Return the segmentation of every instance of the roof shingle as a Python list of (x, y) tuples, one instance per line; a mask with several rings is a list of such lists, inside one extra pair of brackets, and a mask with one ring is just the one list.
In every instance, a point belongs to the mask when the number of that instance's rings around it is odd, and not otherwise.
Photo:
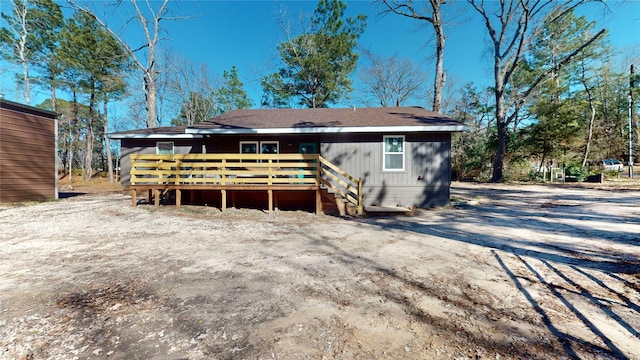
[(189, 127), (189, 130), (208, 129), (231, 129), (304, 128), (332, 127), (409, 126), (458, 126), (460, 123), (446, 116), (418, 107), (380, 107), (376, 108), (344, 108), (290, 109), (254, 109), (234, 110)]
[(404, 131), (462, 131), (466, 128), (462, 123), (443, 115), (418, 107), (391, 107), (385, 108), (339, 108), (299, 109), (249, 109), (233, 110), (197, 124), (187, 127), (182, 126), (141, 129), (110, 134), (109, 137), (114, 139), (133, 138), (156, 138), (164, 135), (168, 137), (197, 137), (207, 134), (227, 134), (260, 133), (280, 134), (291, 133), (359, 132)]

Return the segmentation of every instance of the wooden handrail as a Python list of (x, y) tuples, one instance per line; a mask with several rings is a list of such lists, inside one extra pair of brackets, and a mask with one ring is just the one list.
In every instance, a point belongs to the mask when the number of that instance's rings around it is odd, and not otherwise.
[(326, 159), (319, 155), (318, 158), (320, 164), (321, 174), (321, 183), (331, 189), (351, 203), (356, 206), (358, 215), (364, 213), (363, 205), (362, 182), (362, 178), (356, 179)]
[(362, 179), (356, 179), (318, 154), (239, 154), (226, 153), (222, 154), (177, 154), (171, 155), (131, 154), (130, 184), (134, 186), (155, 185), (174, 185), (178, 186), (201, 185), (231, 185), (235, 186), (248, 185), (285, 185), (326, 186), (356, 206), (359, 214), (363, 213), (362, 196)]

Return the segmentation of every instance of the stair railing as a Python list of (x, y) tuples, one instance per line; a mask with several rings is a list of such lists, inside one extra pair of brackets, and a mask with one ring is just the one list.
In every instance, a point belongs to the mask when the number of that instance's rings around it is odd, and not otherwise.
[(363, 190), (362, 192), (363, 182), (361, 177), (357, 179), (346, 172), (331, 162), (319, 155), (318, 156), (319, 161), (320, 183), (330, 189), (355, 206), (357, 210), (357, 214), (363, 214), (364, 210), (363, 205)]

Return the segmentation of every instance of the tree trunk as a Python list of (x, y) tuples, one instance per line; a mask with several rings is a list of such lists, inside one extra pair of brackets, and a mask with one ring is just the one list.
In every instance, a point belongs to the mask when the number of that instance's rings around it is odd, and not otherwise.
[(92, 81), (91, 93), (89, 103), (89, 117), (88, 122), (85, 148), (86, 148), (84, 167), (85, 179), (90, 180), (92, 176), (92, 169), (93, 155), (95, 134), (94, 129), (95, 108), (95, 83)]
[(596, 113), (596, 110), (593, 97), (591, 92), (587, 85), (585, 80), (583, 78), (583, 83), (588, 96), (588, 100), (590, 111), (590, 116), (587, 136), (585, 149), (583, 157), (582, 165), (583, 167), (586, 165), (588, 158), (593, 135), (593, 130)]
[[(441, 112), (442, 108), (442, 94), (446, 80), (446, 76), (444, 72), (444, 58), (445, 38), (442, 19), (441, 17), (440, 6), (446, 2), (442, 0), (429, 0), (431, 10), (420, 13), (416, 12), (413, 1), (382, 0), (390, 11), (396, 14), (415, 19), (428, 22), (432, 25), (436, 38), (436, 66), (434, 80), (434, 84), (433, 105), (432, 109), (436, 112)], [(395, 104), (399, 104), (398, 100)]]
[(84, 166), (85, 180), (91, 180), (92, 176), (92, 168), (93, 156), (94, 144), (95, 134), (93, 128), (92, 121), (90, 121), (90, 124), (87, 130), (86, 143), (85, 165)]
[(19, 36), (17, 47), (19, 60), (22, 67), (23, 72), (22, 76), (25, 88), (24, 94), (25, 104), (30, 106), (30, 85), (28, 63), (29, 59), (27, 59), (27, 48), (28, 24), (27, 20), (28, 10), (28, 3), (26, 0), (19, 4), (14, 1), (14, 6), (18, 22), (19, 28), (14, 27), (9, 24), (11, 29)]
[(503, 181), (503, 172), (504, 158), (506, 154), (508, 133), (504, 94), (505, 76), (503, 66), (498, 47), (497, 45), (495, 48), (494, 63), (494, 78), (496, 86), (495, 93), (495, 114), (497, 129), (497, 145), (493, 168), (491, 181), (495, 183)]
[(107, 102), (107, 98), (106, 93), (103, 100), (104, 124), (104, 133), (105, 149), (107, 157), (107, 165), (109, 180), (110, 183), (114, 183), (113, 161), (111, 151), (110, 144), (110, 140), (107, 136), (108, 132), (108, 121)]
[(157, 110), (157, 86), (155, 77), (151, 76), (144, 76), (145, 82), (146, 101), (147, 121), (147, 128), (156, 128)]
[[(25, 99), (25, 103), (26, 105), (30, 105), (30, 86), (29, 75), (28, 66), (26, 58), (25, 58), (20, 61), (22, 61), (23, 73), (23, 79), (25, 87), (25, 91), (24, 93)], [(21, 54), (21, 58), (24, 57), (24, 54)]]
[(53, 112), (57, 112), (57, 102), (56, 89), (54, 85), (54, 80), (52, 77), (50, 80), (50, 90), (51, 102), (52, 110)]
[(504, 120), (504, 115), (502, 119), (498, 119), (497, 124), (497, 137), (498, 135), (496, 151), (493, 168), (492, 177), (492, 182), (497, 183), (502, 181), (503, 177), (503, 170), (504, 158), (506, 154), (508, 135), (507, 127)]
[(431, 0), (431, 3), (433, 11), (432, 23), (436, 37), (436, 64), (434, 84), (433, 112), (441, 112), (442, 108), (442, 92), (444, 88), (446, 80), (446, 75), (443, 67), (444, 59), (445, 37), (442, 25), (442, 21), (440, 15), (440, 0)]
[(75, 122), (77, 121), (79, 113), (77, 99), (76, 91), (72, 90), (73, 95), (72, 110), (72, 119), (69, 120), (70, 123), (69, 126), (70, 139), (68, 151), (68, 179), (70, 185), (72, 182), (73, 158), (73, 147), (77, 134), (74, 128)]

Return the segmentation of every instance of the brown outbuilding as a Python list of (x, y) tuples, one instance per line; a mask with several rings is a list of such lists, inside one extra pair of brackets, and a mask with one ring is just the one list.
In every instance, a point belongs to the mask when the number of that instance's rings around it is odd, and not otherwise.
[(57, 180), (57, 113), (5, 100), (0, 98), (0, 202), (10, 202), (54, 199), (58, 199)]

